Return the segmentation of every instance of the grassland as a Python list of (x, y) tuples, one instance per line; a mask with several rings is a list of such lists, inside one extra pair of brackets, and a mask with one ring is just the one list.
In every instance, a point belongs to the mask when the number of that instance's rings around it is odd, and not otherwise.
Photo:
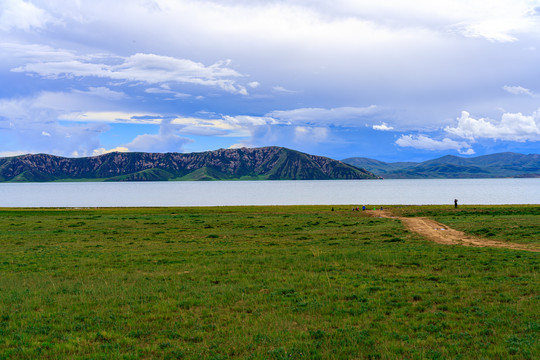
[[(512, 250), (438, 245), (405, 230), (399, 220), (370, 218), (345, 206), (287, 207), (153, 208), (101, 209), (0, 209), (0, 359), (59, 358), (90, 359), (148, 359), (152, 358), (219, 359), (237, 358), (260, 359), (481, 359), (534, 359), (540, 352), (540, 290), (538, 253)], [(440, 207), (410, 207), (393, 209), (406, 216), (429, 216), (463, 231), (513, 242), (540, 243), (540, 206), (517, 207), (464, 207), (457, 210)]]
[(441, 207), (419, 206), (415, 207), (403, 207), (392, 209), (397, 214), (401, 214), (405, 216), (424, 216), (432, 218), (453, 228), (469, 233), (469, 234), (494, 240), (525, 244), (540, 244), (540, 206), (468, 206), (453, 210), (441, 211)]

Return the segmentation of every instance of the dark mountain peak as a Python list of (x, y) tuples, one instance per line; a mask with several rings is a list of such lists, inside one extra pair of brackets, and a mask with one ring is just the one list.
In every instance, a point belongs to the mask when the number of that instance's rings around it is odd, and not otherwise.
[(281, 147), (270, 146), (261, 148), (222, 149), (196, 153), (126, 153), (116, 152), (84, 158), (67, 158), (44, 154), (24, 155), (16, 157), (0, 159), (0, 181), (51, 181), (100, 180), (104, 181), (183, 180), (216, 180), (239, 179), (252, 180), (277, 179), (303, 180), (320, 179), (373, 179), (377, 177), (370, 172), (333, 159), (312, 155)]
[(459, 156), (451, 155), (446, 155), (439, 158), (431, 160), (429, 161), (447, 162), (455, 161), (459, 161), (467, 158), (464, 158)]
[(439, 164), (448, 164), (464, 166), (465, 165), (472, 164), (471, 159), (475, 159), (473, 158), (465, 158), (458, 156), (451, 155), (447, 155), (436, 159), (425, 161), (421, 163), (422, 165)]

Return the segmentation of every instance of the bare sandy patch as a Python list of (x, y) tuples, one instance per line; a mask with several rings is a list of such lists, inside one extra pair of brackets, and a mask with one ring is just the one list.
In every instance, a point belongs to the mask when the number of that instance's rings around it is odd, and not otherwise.
[(366, 212), (371, 216), (376, 217), (400, 219), (408, 230), (417, 233), (436, 243), (448, 245), (455, 245), (504, 248), (527, 251), (540, 252), (540, 250), (526, 245), (511, 243), (485, 239), (468, 235), (463, 232), (451, 228), (434, 220), (423, 217), (400, 217), (393, 215), (389, 210), (375, 210)]

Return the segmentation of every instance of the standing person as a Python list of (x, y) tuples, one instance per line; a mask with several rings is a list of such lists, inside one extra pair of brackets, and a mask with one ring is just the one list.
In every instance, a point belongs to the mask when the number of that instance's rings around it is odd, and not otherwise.
[(454, 203), (455, 208), (458, 208), (458, 200), (456, 199), (455, 198)]

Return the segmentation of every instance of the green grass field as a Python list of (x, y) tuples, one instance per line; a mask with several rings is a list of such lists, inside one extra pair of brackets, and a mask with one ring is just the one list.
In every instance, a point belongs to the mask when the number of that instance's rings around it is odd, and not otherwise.
[(408, 207), (395, 209), (395, 212), (407, 216), (425, 216), (430, 217), (453, 228), (461, 230), (473, 235), (490, 239), (501, 241), (525, 244), (540, 244), (540, 206), (472, 206), (460, 207), (456, 210), (444, 211), (440, 211), (440, 207), (421, 206), (423, 207)]
[[(405, 230), (399, 220), (370, 218), (345, 206), (327, 206), (300, 206), (294, 207), (142, 208), (108, 209), (0, 209), (0, 359), (150, 359), (155, 358), (184, 359), (535, 359), (540, 353), (540, 305), (539, 253), (514, 250), (437, 245)], [(413, 207), (393, 209), (404, 216), (429, 216), (450, 226), (480, 236), (514, 242), (540, 245), (540, 206), (469, 207)]]

